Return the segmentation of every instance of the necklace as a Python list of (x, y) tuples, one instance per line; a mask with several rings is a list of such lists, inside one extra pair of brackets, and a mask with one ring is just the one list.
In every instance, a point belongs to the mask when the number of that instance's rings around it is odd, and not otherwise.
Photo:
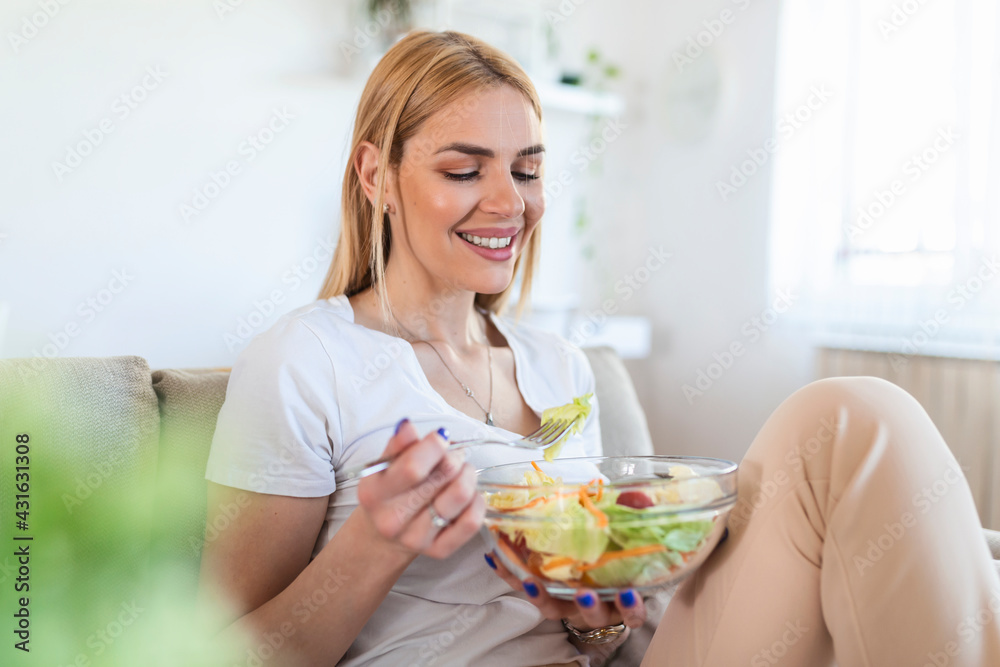
[(487, 339), (486, 346), (488, 358), (489, 380), (489, 386), (490, 392), (489, 396), (488, 407), (483, 407), (476, 397), (474, 391), (455, 374), (445, 360), (436, 347), (430, 341), (424, 340), (416, 340), (417, 337), (414, 335), (393, 316), (397, 323), (410, 337), (414, 339), (414, 343), (426, 343), (438, 357), (444, 367), (462, 388), (467, 396), (473, 400), (479, 408), (485, 415), (485, 424), (489, 426), (494, 426), (492, 411), (493, 387), (492, 360), (491, 347)]

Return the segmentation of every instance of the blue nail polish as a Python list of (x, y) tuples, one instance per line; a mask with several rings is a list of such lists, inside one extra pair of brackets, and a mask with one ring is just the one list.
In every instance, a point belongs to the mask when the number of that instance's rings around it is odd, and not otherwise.
[(438, 434), (443, 440), (448, 441), (449, 439), (449, 435), (448, 430), (444, 427), (440, 427), (437, 432)]
[(497, 569), (497, 566), (492, 557), (488, 554), (484, 554), (484, 557), (489, 567), (495, 570)]
[(409, 422), (409, 419), (404, 417), (404, 418), (399, 421), (396, 426), (394, 431), (394, 435), (398, 434), (401, 428), (408, 422)]
[(627, 608), (631, 608), (635, 606), (636, 602), (636, 597), (634, 591), (630, 590), (621, 592), (619, 598), (623, 606)]
[(588, 609), (594, 606), (596, 601), (593, 595), (589, 593), (576, 597), (577, 602), (583, 607)]
[(529, 596), (533, 598), (539, 596), (539, 589), (534, 583), (530, 582), (525, 582), (523, 585), (525, 591)]

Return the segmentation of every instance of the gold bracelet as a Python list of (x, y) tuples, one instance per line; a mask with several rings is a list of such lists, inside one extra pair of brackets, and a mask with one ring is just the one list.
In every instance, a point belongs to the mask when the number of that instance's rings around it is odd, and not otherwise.
[(587, 631), (582, 631), (572, 625), (565, 619), (560, 619), (564, 627), (578, 642), (589, 644), (605, 644), (616, 640), (628, 630), (627, 626), (622, 622), (618, 624), (595, 629)]

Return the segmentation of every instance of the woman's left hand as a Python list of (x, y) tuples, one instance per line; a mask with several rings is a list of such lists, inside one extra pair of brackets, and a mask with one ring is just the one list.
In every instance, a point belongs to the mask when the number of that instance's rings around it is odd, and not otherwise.
[(554, 620), (565, 619), (576, 628), (582, 631), (613, 625), (624, 622), (627, 627), (634, 628), (642, 626), (646, 618), (646, 610), (642, 599), (635, 590), (628, 589), (619, 593), (614, 604), (602, 602), (594, 591), (584, 588), (578, 589), (574, 602), (552, 598), (541, 583), (532, 578), (522, 581), (506, 569), (495, 553), (487, 553), (486, 557), (487, 563), (494, 568), (497, 574), (516, 590), (525, 590), (529, 599), (542, 613), (546, 618)]

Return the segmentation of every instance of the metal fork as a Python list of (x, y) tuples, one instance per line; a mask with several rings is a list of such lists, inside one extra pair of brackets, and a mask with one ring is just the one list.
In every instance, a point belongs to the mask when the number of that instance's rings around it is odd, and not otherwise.
[[(547, 447), (556, 442), (572, 427), (574, 420), (562, 419), (549, 422), (532, 433), (517, 440), (506, 440), (487, 438), (481, 438), (457, 441), (449, 441), (448, 451), (483, 445), (496, 445), (527, 449), (541, 449)], [(383, 457), (366, 464), (339, 472), (334, 478), (337, 483), (349, 480), (361, 478), (385, 470), (393, 459)]]

